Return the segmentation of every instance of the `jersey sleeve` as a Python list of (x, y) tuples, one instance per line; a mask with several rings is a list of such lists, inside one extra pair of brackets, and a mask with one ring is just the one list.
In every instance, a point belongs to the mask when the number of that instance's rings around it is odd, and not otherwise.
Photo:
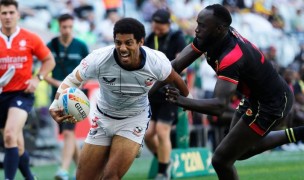
[(201, 47), (199, 43), (197, 38), (195, 37), (191, 45), (192, 49), (198, 53), (200, 53), (201, 54), (205, 52), (205, 50), (201, 48)]
[(157, 60), (159, 60), (156, 68), (159, 69), (161, 69), (160, 73), (158, 77), (159, 82), (160, 81), (163, 81), (168, 78), (169, 75), (171, 74), (172, 68), (171, 62), (169, 60), (163, 53), (159, 52), (158, 55), (159, 59)]
[(91, 53), (82, 60), (77, 68), (82, 79), (85, 80), (92, 79), (96, 78), (97, 72), (97, 64), (96, 64), (98, 56), (94, 53), (95, 52)]
[(31, 36), (33, 44), (33, 53), (40, 61), (44, 59), (48, 54), (49, 56), (50, 51), (51, 50), (47, 47), (39, 36), (35, 34), (32, 34)]

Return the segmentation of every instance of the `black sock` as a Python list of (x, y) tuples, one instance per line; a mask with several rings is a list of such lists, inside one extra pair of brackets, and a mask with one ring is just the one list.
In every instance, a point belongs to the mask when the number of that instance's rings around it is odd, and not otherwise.
[[(304, 126), (298, 126), (300, 127), (289, 128), (289, 132), (291, 132), (291, 139), (295, 141), (291, 141), (293, 142), (296, 142), (302, 140), (304, 140)], [(286, 128), (285, 132), (287, 130)], [(288, 139), (290, 140), (289, 137)], [(288, 135), (287, 136), (288, 138)]]
[(160, 163), (159, 161), (158, 166), (158, 173), (167, 175), (167, 172), (166, 171), (169, 164), (170, 163)]
[(285, 129), (285, 132), (288, 139), (290, 143), (296, 142), (302, 140), (304, 140), (304, 126), (299, 126), (301, 127), (297, 127)]
[(33, 179), (33, 176), (30, 169), (29, 160), (29, 155), (26, 150), (21, 157), (20, 155), (19, 162), (19, 169), (26, 180), (30, 180)]
[(5, 148), (5, 154), (3, 163), (4, 167), (5, 180), (6, 179), (11, 179), (9, 180), (15, 179), (15, 176), (18, 168), (19, 160), (18, 149), (17, 147), (13, 147), (11, 148)]

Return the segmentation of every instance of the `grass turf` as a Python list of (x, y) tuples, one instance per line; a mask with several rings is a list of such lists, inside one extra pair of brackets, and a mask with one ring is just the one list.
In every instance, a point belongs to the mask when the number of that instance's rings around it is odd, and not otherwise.
[[(304, 175), (304, 152), (294, 152), (275, 151), (271, 152), (266, 152), (264, 153), (243, 161), (237, 162), (236, 165), (241, 180), (256, 180), (260, 179), (267, 180), (298, 180), (303, 179)], [(128, 180), (136, 180), (147, 179), (147, 176), (152, 158), (142, 157), (142, 158), (136, 159), (132, 166), (128, 172), (123, 179)], [(57, 165), (44, 165), (42, 166), (36, 166), (32, 167), (33, 172), (38, 176), (40, 180), (49, 180), (54, 179), (54, 175), (57, 169)], [(210, 176), (187, 178), (185, 179), (189, 180), (215, 180), (217, 179), (216, 175), (210, 175)], [(19, 172), (17, 173), (16, 180), (23, 179)], [(0, 180), (3, 176), (3, 170), (0, 170)], [(73, 170), (70, 171), (73, 172)]]

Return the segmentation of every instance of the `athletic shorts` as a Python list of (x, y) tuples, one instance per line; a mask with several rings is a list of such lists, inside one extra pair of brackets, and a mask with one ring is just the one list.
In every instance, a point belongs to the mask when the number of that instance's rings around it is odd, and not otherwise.
[(151, 109), (152, 115), (151, 119), (152, 121), (165, 123), (170, 125), (177, 124), (178, 106), (172, 104), (166, 101), (163, 102), (150, 102)]
[(77, 123), (64, 122), (62, 123), (60, 123), (59, 126), (59, 131), (60, 135), (64, 130), (71, 130), (71, 131), (75, 130), (76, 124)]
[(271, 101), (266, 102), (260, 102), (256, 100), (252, 99), (242, 99), (238, 107), (237, 106), (237, 111), (244, 121), (248, 124), (251, 129), (261, 136), (265, 136), (274, 128), (287, 116), (291, 109), (293, 104), (293, 99), (294, 99), (293, 95), (291, 91), (286, 91), (280, 96)]
[(112, 139), (114, 135), (118, 135), (129, 139), (139, 144), (142, 144), (145, 133), (147, 129), (151, 114), (148, 106), (142, 113), (136, 116), (122, 119), (118, 120), (119, 118), (113, 119), (116, 117), (110, 117), (100, 112), (96, 107), (94, 110), (90, 129), (85, 142), (91, 144), (105, 146), (110, 146)]
[(14, 107), (16, 107), (22, 109), (28, 113), (32, 110), (33, 105), (34, 101), (34, 95), (31, 93), (24, 93), (24, 91), (16, 91), (12, 92), (4, 92), (0, 94), (0, 128), (4, 128), (7, 118), (9, 108)]

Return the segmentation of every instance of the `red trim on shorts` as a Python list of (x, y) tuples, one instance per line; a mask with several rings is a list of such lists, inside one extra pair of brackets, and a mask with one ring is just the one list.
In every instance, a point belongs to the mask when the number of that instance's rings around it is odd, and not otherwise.
[(235, 80), (224, 76), (218, 76), (218, 78), (223, 80), (228, 81), (234, 84), (238, 84), (238, 81)]
[(202, 54), (202, 52), (194, 46), (193, 42), (191, 45), (191, 46), (193, 50), (200, 54)]
[(248, 126), (258, 134), (261, 136), (263, 136), (266, 132), (262, 129), (256, 124), (254, 123), (252, 123)]

